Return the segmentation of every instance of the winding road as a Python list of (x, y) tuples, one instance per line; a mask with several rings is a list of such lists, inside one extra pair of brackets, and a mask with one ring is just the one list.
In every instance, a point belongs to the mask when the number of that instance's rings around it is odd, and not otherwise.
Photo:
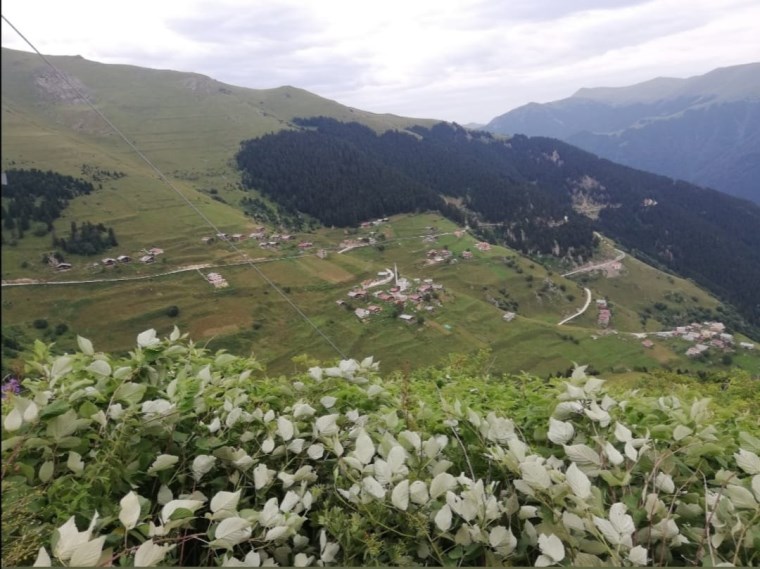
[(576, 313), (566, 318), (558, 323), (557, 325), (560, 326), (581, 315), (587, 310), (591, 302), (592, 296), (590, 289), (584, 287), (586, 294), (586, 301), (583, 307)]

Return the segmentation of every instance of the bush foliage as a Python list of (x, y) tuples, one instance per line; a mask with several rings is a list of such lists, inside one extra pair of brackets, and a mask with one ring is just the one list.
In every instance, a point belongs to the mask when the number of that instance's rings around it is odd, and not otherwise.
[(760, 430), (754, 417), (717, 422), (706, 399), (683, 401), (673, 395), (656, 398), (630, 392), (618, 401), (605, 391), (604, 382), (577, 368), (570, 379), (547, 382), (527, 375), (495, 378), (483, 375), (476, 360), (456, 360), (444, 368), (382, 378), (373, 359), (340, 361), (334, 368), (313, 365), (290, 377), (267, 378), (256, 360), (200, 349), (176, 330), (164, 340), (150, 330), (138, 335), (136, 349), (124, 358), (96, 352), (90, 341), (79, 337), (79, 353), (57, 357), (39, 341), (29, 359), (20, 394), (9, 393), (3, 404), (3, 565), (142, 566), (472, 565), (751, 565), (760, 562)]

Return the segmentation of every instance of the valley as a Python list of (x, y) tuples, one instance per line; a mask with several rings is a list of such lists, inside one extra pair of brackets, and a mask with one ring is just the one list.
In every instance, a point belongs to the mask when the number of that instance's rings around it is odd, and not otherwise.
[[(94, 339), (99, 349), (121, 352), (131, 349), (136, 333), (151, 328), (165, 335), (176, 325), (200, 345), (255, 357), (274, 374), (293, 370), (293, 358), (329, 360), (338, 354), (315, 330), (321, 331), (344, 355), (359, 358), (372, 354), (388, 370), (424, 367), (480, 352), (488, 353), (492, 372), (564, 373), (577, 361), (614, 376), (626, 377), (657, 368), (721, 372), (735, 366), (760, 374), (760, 357), (752, 350), (709, 350), (696, 359), (685, 356), (689, 345), (679, 338), (655, 339), (656, 345), (646, 349), (632, 333), (655, 332), (694, 322), (735, 319), (736, 312), (692, 282), (648, 265), (607, 236), (601, 239), (592, 256), (581, 267), (545, 254), (530, 253), (494, 243), (479, 249), (486, 231), (492, 242), (497, 226), (467, 227), (436, 212), (397, 213), (375, 227), (368, 218), (334, 228), (307, 214), (290, 211), (265, 193), (246, 187), (232, 157), (243, 138), (286, 129), (297, 130), (292, 118), (311, 112), (341, 120), (358, 120), (381, 133), (391, 129), (428, 128), (436, 124), (349, 109), (293, 88), (259, 91), (233, 88), (196, 76), (99, 65), (75, 58), (53, 58), (67, 73), (80, 77), (100, 106), (151, 157), (148, 165), (93, 118), (91, 109), (76, 101), (52, 104), (28, 82), (40, 69), (32, 56), (3, 49), (3, 170), (41, 168), (84, 179), (95, 187), (91, 194), (74, 197), (53, 224), (54, 236), (67, 237), (71, 223), (103, 223), (114, 230), (118, 245), (96, 256), (65, 255), (71, 269), (59, 272), (40, 259), (51, 251), (51, 234), (27, 233), (12, 243), (12, 232), (4, 232), (2, 275), (4, 360), (11, 362), (20, 353), (12, 346), (28, 346), (35, 338), (54, 343), (60, 352), (75, 349), (77, 334)], [(441, 288), (437, 301), (399, 307), (386, 300), (349, 298), (348, 293), (392, 267), (417, 288), (429, 279)], [(613, 314), (607, 328), (600, 327), (596, 299), (605, 299)], [(148, 263), (139, 262), (154, 247), (163, 250)], [(241, 236), (239, 241), (212, 239), (218, 233)], [(132, 259), (105, 266), (101, 260), (122, 256)], [(208, 274), (217, 273), (227, 286), (215, 287)], [(275, 235), (293, 237), (264, 247)], [(368, 292), (392, 294), (386, 284)], [(167, 187), (151, 164), (172, 181)], [(588, 302), (588, 309), (559, 326)], [(357, 308), (371, 313), (365, 318), (356, 317)], [(745, 335), (737, 334), (737, 341), (755, 342)], [(172, 101), (171, 109), (160, 104), (161, 98)], [(126, 89), (134, 81), (142, 87)]]

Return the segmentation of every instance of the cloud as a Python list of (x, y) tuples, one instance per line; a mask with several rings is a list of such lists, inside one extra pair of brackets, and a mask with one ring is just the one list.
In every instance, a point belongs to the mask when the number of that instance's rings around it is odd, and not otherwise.
[[(755, 0), (578, 0), (509, 0), (388, 0), (364, 4), (353, 0), (213, 0), (113, 3), (72, 0), (67, 2), (6, 0), (2, 11), (46, 54), (80, 54), (92, 60), (200, 72), (227, 83), (254, 88), (266, 88), (290, 84), (354, 107), (371, 111), (440, 118), (459, 122), (486, 121), (517, 105), (566, 97), (582, 86), (627, 85), (660, 75), (685, 76), (704, 73), (716, 67), (754, 61), (760, 53), (760, 39), (753, 25), (760, 20), (760, 7)], [(3, 45), (18, 48), (24, 45), (3, 25)]]

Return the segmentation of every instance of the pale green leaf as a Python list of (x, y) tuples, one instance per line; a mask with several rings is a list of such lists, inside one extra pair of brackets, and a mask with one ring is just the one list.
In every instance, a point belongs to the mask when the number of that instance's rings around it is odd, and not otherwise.
[(550, 427), (547, 437), (548, 435), (549, 440), (556, 444), (563, 445), (571, 441), (574, 435), (575, 431), (572, 423), (557, 420), (552, 417), (550, 419)]
[(176, 545), (158, 545), (154, 544), (152, 539), (149, 539), (140, 545), (135, 555), (134, 564), (135, 567), (149, 567), (156, 566), (164, 560), (166, 553), (170, 551), (176, 547)]
[(751, 486), (754, 494), (758, 502), (760, 502), (760, 474), (756, 475), (752, 478)]
[(288, 441), (293, 438), (294, 434), (294, 426), (292, 422), (288, 419), (282, 416), (278, 418), (277, 423), (278, 427), (277, 432), (283, 441)]
[(90, 355), (90, 356), (94, 354), (94, 350), (92, 342), (88, 339), (78, 335), (77, 340), (78, 346), (81, 352), (86, 355)]
[(137, 335), (137, 343), (139, 347), (144, 348), (148, 348), (153, 347), (160, 343), (160, 340), (156, 336), (156, 329), (149, 329)]
[(605, 454), (609, 460), (611, 464), (616, 466), (622, 464), (624, 461), (624, 457), (609, 441), (605, 443), (604, 450)]
[(127, 495), (122, 498), (120, 502), (120, 506), (119, 519), (127, 531), (135, 528), (140, 517), (140, 505), (138, 495), (131, 490)]
[(39, 416), (39, 408), (35, 402), (30, 402), (24, 411), (22, 416), (24, 423), (35, 423)]
[(162, 484), (159, 489), (157, 496), (157, 503), (160, 505), (165, 505), (173, 500), (173, 494), (169, 487), (163, 484)]
[(411, 483), (409, 491), (410, 493), (410, 498), (412, 502), (421, 505), (425, 504), (430, 500), (428, 492), (427, 487), (424, 481), (418, 480)]
[(68, 356), (61, 356), (56, 358), (51, 369), (50, 376), (52, 380), (56, 380), (61, 377), (69, 373), (72, 369), (72, 358)]
[(609, 519), (616, 531), (623, 536), (631, 536), (635, 530), (635, 528), (632, 517), (626, 514), (627, 507), (622, 503), (619, 502), (612, 505), (610, 509)]
[(577, 444), (575, 445), (565, 445), (564, 448), (566, 454), (570, 460), (582, 466), (601, 466), (601, 460), (597, 452), (584, 444)]
[(541, 552), (548, 557), (555, 563), (557, 563), (563, 560), (565, 556), (565, 550), (561, 540), (555, 535), (547, 535), (543, 533), (539, 535), (538, 540), (539, 547)]
[(12, 432), (19, 430), (23, 424), (23, 420), (22, 413), (18, 409), (14, 407), (8, 414), (5, 419), (3, 425), (5, 431)]
[(642, 545), (637, 545), (630, 550), (628, 556), (629, 561), (635, 566), (646, 566), (648, 563), (648, 558), (647, 549), (641, 546)]
[(621, 538), (620, 534), (609, 520), (594, 516), (593, 519), (595, 526), (601, 531), (605, 538), (610, 544), (615, 545), (621, 544)]
[(396, 485), (391, 494), (391, 503), (397, 508), (403, 511), (407, 510), (409, 503), (409, 488), (410, 484), (408, 480), (404, 479)]
[(288, 526), (277, 526), (267, 531), (264, 538), (265, 541), (274, 541), (282, 538), (287, 535), (288, 531)]
[(81, 473), (84, 469), (84, 464), (82, 458), (80, 454), (74, 451), (70, 451), (67, 462), (67, 466), (70, 470), (76, 474)]
[(172, 500), (163, 507), (161, 513), (161, 519), (164, 524), (170, 521), (171, 516), (177, 509), (185, 509), (194, 512), (203, 505), (203, 501), (187, 499), (180, 499), (176, 500)]
[(739, 452), (734, 454), (737, 466), (750, 475), (755, 475), (760, 474), (760, 457), (753, 452), (743, 449), (739, 449)]
[(618, 422), (615, 424), (614, 435), (618, 441), (624, 443), (628, 442), (632, 440), (632, 432), (625, 426)]
[(111, 367), (107, 361), (101, 360), (95, 360), (87, 367), (87, 371), (105, 377), (109, 377), (112, 371)]
[(688, 427), (684, 425), (677, 425), (673, 432), (673, 437), (675, 441), (679, 441), (692, 434), (693, 430)]
[(439, 530), (444, 532), (448, 531), (451, 527), (452, 523), (452, 513), (450, 508), (447, 503), (437, 512), (434, 518), (434, 521)]
[(251, 522), (241, 517), (228, 517), (217, 526), (214, 534), (215, 538), (209, 545), (212, 547), (222, 547), (227, 549), (231, 549), (235, 546), (247, 540), (251, 537)]
[(133, 405), (139, 403), (147, 390), (147, 385), (143, 384), (138, 384), (130, 382), (125, 382), (116, 389), (114, 393), (113, 398), (118, 401), (122, 401), (128, 404)]
[(101, 555), (106, 536), (102, 536), (83, 544), (82, 544), (75, 548), (72, 554), (70, 562), (70, 566), (75, 567), (93, 567), (97, 565)]
[(221, 491), (215, 494), (210, 503), (210, 510), (214, 513), (224, 510), (231, 512), (236, 512), (241, 495), (241, 490), (234, 492)]
[(200, 481), (204, 475), (208, 473), (213, 467), (217, 459), (213, 456), (209, 455), (197, 455), (193, 461), (192, 466), (193, 476), (196, 482)]
[(429, 491), (431, 499), (435, 499), (456, 487), (456, 479), (450, 474), (446, 472), (442, 472), (434, 477), (430, 484), (430, 489)]
[(375, 453), (375, 448), (371, 438), (367, 434), (363, 429), (361, 431), (356, 440), (354, 455), (362, 464), (366, 465), (370, 463)]
[(582, 499), (585, 499), (591, 496), (591, 483), (588, 477), (579, 469), (575, 463), (571, 463), (566, 472), (566, 481), (575, 495)]
[(45, 547), (40, 547), (39, 552), (38, 550), (38, 555), (32, 567), (51, 567), (52, 563), (51, 559)]
[(655, 479), (655, 487), (662, 491), (666, 493), (671, 493), (671, 494), (675, 492), (675, 485), (672, 477), (669, 475), (659, 471)]
[(545, 467), (537, 462), (524, 462), (520, 464), (520, 470), (522, 474), (522, 479), (532, 488), (544, 490), (548, 489), (552, 484), (551, 479)]
[(748, 509), (753, 510), (758, 506), (758, 502), (755, 499), (752, 492), (742, 486), (730, 484), (725, 488), (725, 495), (729, 498), (736, 508), (741, 509)]
[(375, 478), (370, 476), (371, 477), (365, 477), (362, 482), (362, 487), (365, 492), (371, 496), (377, 499), (383, 499), (386, 493), (382, 486)]
[(147, 472), (149, 474), (154, 474), (161, 471), (168, 469), (175, 465), (179, 460), (178, 456), (166, 454), (160, 454), (156, 459), (150, 467)]

